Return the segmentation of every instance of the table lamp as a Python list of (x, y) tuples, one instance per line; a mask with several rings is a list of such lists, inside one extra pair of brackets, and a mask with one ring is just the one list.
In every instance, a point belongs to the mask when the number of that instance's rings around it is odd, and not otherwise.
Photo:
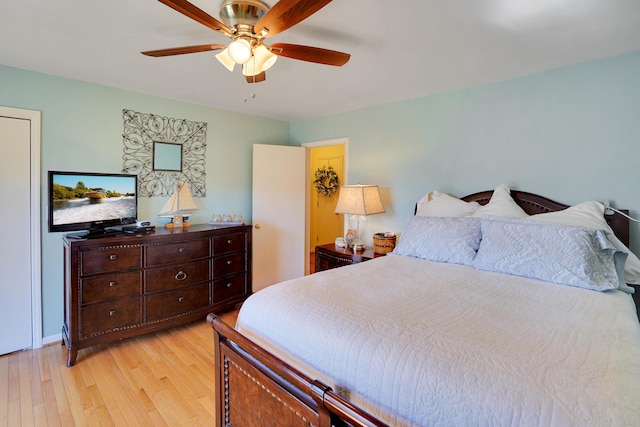
[(377, 214), (386, 212), (380, 197), (379, 190), (377, 185), (359, 185), (346, 185), (340, 187), (339, 198), (334, 212), (338, 214), (351, 214), (349, 221), (349, 227), (355, 234), (351, 247), (355, 251), (359, 251), (364, 250), (364, 243), (362, 238), (366, 229), (367, 215)]

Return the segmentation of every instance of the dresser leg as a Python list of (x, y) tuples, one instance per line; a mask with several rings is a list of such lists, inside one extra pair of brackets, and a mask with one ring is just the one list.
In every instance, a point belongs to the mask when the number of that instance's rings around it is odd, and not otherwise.
[(77, 349), (68, 348), (67, 351), (67, 359), (66, 366), (68, 367), (72, 367), (75, 363), (77, 356)]
[(70, 367), (74, 365), (77, 357), (77, 348), (72, 348), (69, 344), (69, 338), (67, 333), (66, 324), (62, 329), (62, 338), (61, 345), (66, 345), (67, 349), (67, 358), (66, 367)]

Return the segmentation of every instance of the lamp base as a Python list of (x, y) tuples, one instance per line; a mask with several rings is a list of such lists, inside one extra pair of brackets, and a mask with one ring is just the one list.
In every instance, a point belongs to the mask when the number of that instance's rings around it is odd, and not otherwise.
[(352, 246), (352, 250), (355, 252), (361, 252), (365, 250), (365, 248), (364, 244), (358, 243), (354, 243)]

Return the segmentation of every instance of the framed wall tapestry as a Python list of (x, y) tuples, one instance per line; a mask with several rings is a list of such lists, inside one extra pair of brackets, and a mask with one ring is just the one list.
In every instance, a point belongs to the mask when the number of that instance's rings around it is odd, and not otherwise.
[(179, 184), (187, 181), (194, 197), (206, 197), (205, 161), (206, 157), (206, 123), (165, 117), (123, 109), (124, 128), (123, 135), (123, 173), (138, 174), (139, 196), (167, 196), (173, 194)]

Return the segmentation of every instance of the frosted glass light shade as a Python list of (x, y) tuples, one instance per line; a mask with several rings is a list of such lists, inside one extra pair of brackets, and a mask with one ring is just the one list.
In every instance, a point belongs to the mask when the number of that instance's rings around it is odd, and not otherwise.
[(255, 56), (252, 56), (247, 62), (243, 64), (243, 70), (242, 68), (243, 75), (248, 76), (254, 76), (259, 74), (262, 72), (260, 68), (257, 63)]
[(239, 64), (243, 64), (247, 62), (252, 56), (251, 47), (250, 42), (242, 38), (238, 38), (229, 44), (227, 49), (230, 57), (235, 63)]
[(254, 49), (254, 53), (255, 60), (257, 65), (261, 71), (265, 71), (272, 67), (275, 63), (277, 59), (277, 55), (273, 54), (267, 47), (261, 44)]
[(232, 72), (236, 64), (229, 55), (228, 47), (227, 49), (226, 47), (223, 51), (215, 55), (216, 57), (228, 70)]
[(270, 52), (264, 45), (261, 44), (254, 48), (253, 54), (247, 62), (243, 64), (243, 75), (248, 76), (255, 76), (270, 68), (276, 62), (277, 56)]

